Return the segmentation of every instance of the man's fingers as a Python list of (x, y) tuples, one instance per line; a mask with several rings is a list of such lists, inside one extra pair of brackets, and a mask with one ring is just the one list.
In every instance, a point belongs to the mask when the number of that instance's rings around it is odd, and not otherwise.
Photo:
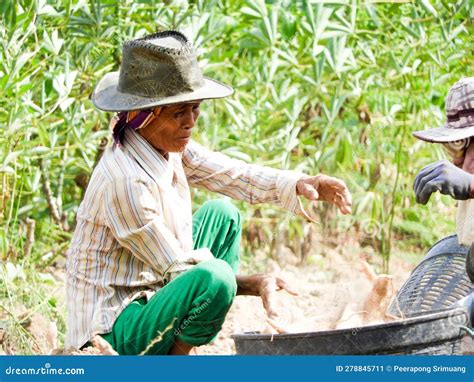
[(430, 174), (437, 168), (432, 165), (430, 165), (429, 168), (426, 167), (421, 170), (417, 175), (415, 178), (414, 185), (413, 183), (413, 188), (415, 192), (415, 194), (420, 187), (420, 181), (421, 183), (423, 179)]
[(427, 204), (430, 198), (432, 193), (436, 191), (441, 191), (442, 186), (442, 182), (437, 178), (436, 178), (424, 184), (424, 185), (417, 196), (417, 201), (422, 204)]
[(352, 200), (352, 196), (347, 186), (342, 180), (325, 175), (319, 175), (312, 178), (307, 179), (307, 183), (309, 183), (313, 185), (315, 189), (319, 190), (320, 195), (322, 195), (322, 199), (333, 203), (337, 205), (343, 214), (351, 213)]
[(278, 317), (278, 314), (276, 304), (276, 294), (277, 290), (286, 290), (290, 294), (295, 296), (299, 294), (292, 288), (288, 285), (286, 281), (280, 278), (271, 276), (267, 279), (264, 287), (260, 294), (262, 299), (263, 305), (269, 318), (274, 318)]
[(337, 178), (327, 176), (325, 180), (326, 184), (334, 188), (339, 192), (342, 193), (346, 191), (348, 191), (348, 189), (345, 183), (341, 180)]
[(327, 185), (328, 185), (334, 189), (336, 195), (339, 195), (341, 199), (342, 199), (340, 204), (349, 207), (345, 210), (348, 210), (352, 204), (352, 196), (346, 184), (341, 180), (337, 178), (328, 177), (327, 181)]
[(264, 308), (266, 310), (268, 317), (273, 318), (277, 316), (277, 312), (275, 308), (275, 295), (277, 287), (275, 278), (271, 277), (266, 280), (265, 285), (262, 292), (261, 291), (261, 296)]
[(340, 210), (343, 214), (349, 214), (352, 212), (351, 207), (351, 205), (347, 203), (347, 202), (341, 194), (336, 194), (333, 198), (333, 202)]
[(437, 162), (428, 165), (423, 168), (418, 174), (415, 179), (413, 187), (416, 193), (416, 189), (419, 188), (419, 184), (421, 180), (435, 169), (439, 167), (445, 160), (442, 160)]
[(269, 293), (264, 297), (263, 295), (262, 298), (263, 304), (266, 311), (269, 318), (274, 318), (278, 316), (278, 314), (275, 308), (274, 297), (273, 292)]
[[(439, 176), (441, 170), (437, 169), (433, 170), (418, 181), (417, 187), (415, 190), (415, 194), (417, 203), (423, 204), (427, 204), (431, 194), (432, 193), (428, 194), (427, 193), (430, 188), (426, 188), (426, 187), (431, 181)], [(430, 192), (433, 192), (437, 189), (432, 189), (434, 190)]]
[(342, 194), (343, 199), (348, 207), (349, 211), (349, 213), (351, 212), (352, 200), (352, 196), (348, 188), (346, 187)]
[(427, 182), (439, 175), (439, 174), (441, 170), (439, 167), (433, 167), (429, 169), (430, 170), (420, 172), (417, 176), (415, 180), (414, 189), (416, 195), (423, 187), (426, 183)]
[(319, 199), (319, 194), (314, 185), (313, 184), (305, 183), (302, 186), (300, 191), (302, 195), (306, 197), (307, 199), (315, 201)]
[(280, 289), (284, 289), (285, 290), (292, 295), (297, 296), (298, 294), (298, 292), (289, 286), (287, 282), (284, 280), (280, 278), (276, 278), (276, 284)]
[(271, 327), (277, 331), (277, 333), (281, 334), (290, 333), (290, 331), (285, 328), (277, 323), (273, 318), (267, 318), (266, 320)]
[(346, 186), (344, 189), (340, 190), (334, 190), (336, 191), (334, 197), (335, 201), (338, 205), (339, 206), (345, 206), (349, 208), (349, 210), (352, 205), (352, 198), (351, 194), (347, 188)]
[(437, 163), (432, 163), (424, 167), (420, 170), (416, 176), (414, 181), (413, 188), (415, 190), (418, 188), (419, 182), (427, 173), (431, 172)]

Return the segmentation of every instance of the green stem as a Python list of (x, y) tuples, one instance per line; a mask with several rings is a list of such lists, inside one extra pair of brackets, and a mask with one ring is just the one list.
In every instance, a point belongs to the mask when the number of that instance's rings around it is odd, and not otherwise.
[(395, 214), (396, 200), (396, 194), (400, 177), (401, 161), (401, 157), (404, 140), (406, 133), (406, 118), (407, 112), (409, 105), (409, 101), (411, 97), (411, 93), (411, 91), (406, 99), (404, 118), (403, 121), (404, 122), (401, 128), (402, 131), (396, 157), (397, 161), (396, 168), (396, 176), (391, 196), (391, 209), (389, 215), (388, 233), (386, 250), (384, 253), (384, 272), (388, 274), (389, 268), (389, 263), (392, 241), (392, 232), (393, 222)]

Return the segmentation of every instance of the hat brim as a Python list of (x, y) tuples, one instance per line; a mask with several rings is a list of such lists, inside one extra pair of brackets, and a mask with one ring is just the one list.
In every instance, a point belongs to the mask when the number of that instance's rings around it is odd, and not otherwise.
[(446, 143), (465, 139), (474, 136), (474, 125), (461, 128), (450, 128), (445, 125), (442, 127), (419, 131), (413, 132), (414, 136), (422, 140), (433, 143)]
[(194, 91), (173, 96), (161, 98), (151, 98), (120, 92), (118, 89), (119, 71), (106, 74), (99, 82), (92, 96), (92, 103), (99, 109), (106, 111), (112, 111), (116, 112), (121, 111), (141, 110), (157, 106), (174, 104), (199, 100), (223, 98), (232, 94), (234, 90), (229, 86), (212, 79), (204, 77), (204, 85), (200, 88)]

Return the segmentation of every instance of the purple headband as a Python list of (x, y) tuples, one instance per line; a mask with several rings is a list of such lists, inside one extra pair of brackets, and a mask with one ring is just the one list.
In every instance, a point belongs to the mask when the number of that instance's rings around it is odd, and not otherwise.
[(119, 118), (113, 127), (112, 134), (114, 142), (118, 145), (123, 144), (124, 133), (126, 128), (128, 127), (134, 130), (136, 130), (141, 127), (149, 118), (153, 113), (152, 109), (140, 110), (138, 114), (133, 120), (127, 122), (128, 112), (126, 111), (120, 112), (113, 118)]

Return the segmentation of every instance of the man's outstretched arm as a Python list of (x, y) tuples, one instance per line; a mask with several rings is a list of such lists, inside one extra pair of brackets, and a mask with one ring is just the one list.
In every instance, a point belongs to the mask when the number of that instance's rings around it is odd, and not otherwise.
[(343, 213), (350, 213), (351, 197), (345, 184), (341, 180), (324, 175), (309, 176), (299, 172), (288, 170), (280, 170), (265, 166), (250, 164), (207, 149), (191, 140), (182, 156), (183, 165), (188, 181), (191, 185), (205, 188), (212, 191), (221, 193), (238, 200), (243, 200), (252, 204), (263, 203), (271, 203), (299, 215), (304, 216), (307, 220), (314, 221), (304, 210), (298, 196), (300, 195), (314, 201), (321, 200), (336, 204)]

